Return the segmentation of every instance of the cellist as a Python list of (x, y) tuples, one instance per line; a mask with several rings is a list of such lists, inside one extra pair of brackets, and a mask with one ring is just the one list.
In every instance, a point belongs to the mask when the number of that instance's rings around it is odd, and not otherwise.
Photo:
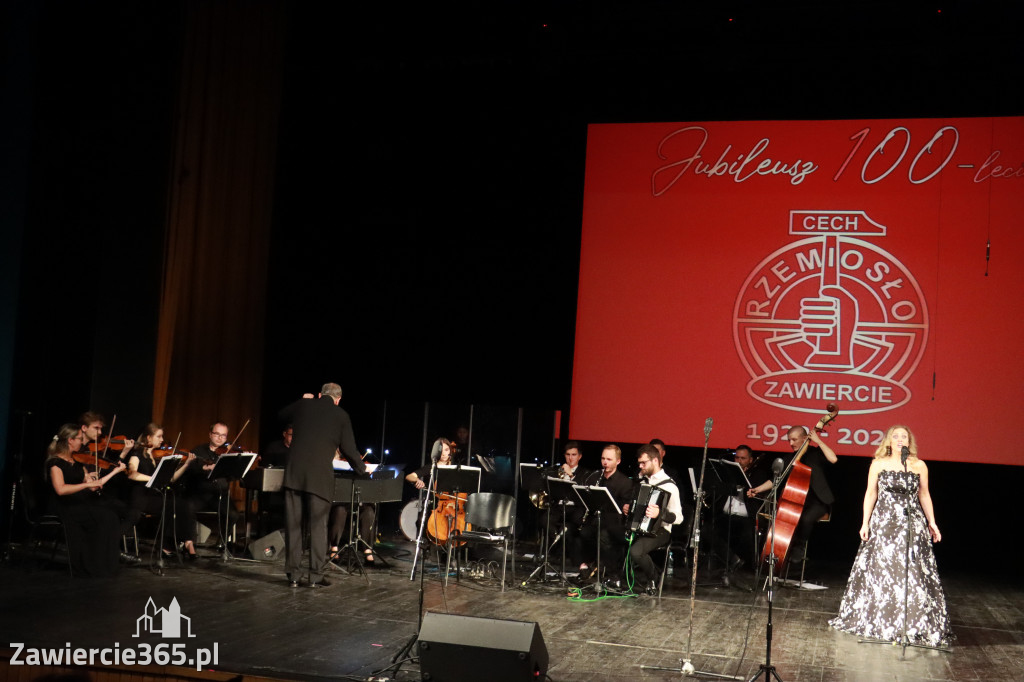
[[(799, 461), (811, 469), (809, 488), (799, 521), (794, 532), (787, 561), (798, 562), (803, 560), (804, 547), (817, 521), (829, 510), (835, 499), (827, 480), (826, 469), (828, 464), (835, 464), (839, 458), (829, 445), (822, 440), (816, 429), (809, 433), (804, 426), (792, 426), (787, 433), (787, 439), (794, 453), (799, 453), (806, 443), (808, 447)], [(759, 486), (757, 490), (761, 493), (760, 487), (770, 491), (772, 484), (770, 480), (766, 486)]]
[[(405, 476), (405, 480), (413, 484), (418, 490), (425, 489), (432, 465), (427, 465), (412, 472)], [(449, 441), (444, 438), (440, 438), (435, 441), (433, 451), (440, 447), (440, 453), (437, 464), (442, 465), (451, 465), (451, 446)]]

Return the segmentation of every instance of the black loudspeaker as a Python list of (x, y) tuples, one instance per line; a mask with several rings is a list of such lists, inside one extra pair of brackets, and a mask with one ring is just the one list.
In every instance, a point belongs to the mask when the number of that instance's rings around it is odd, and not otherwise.
[(261, 538), (251, 541), (249, 547), (249, 551), (253, 559), (260, 560), (273, 561), (284, 557), (285, 549), (285, 537), (279, 529)]
[(486, 680), (490, 682), (524, 682), (544, 679), (548, 665), (548, 655), (538, 623), (430, 613), (426, 613), (420, 631), (418, 645), (422, 680), (433, 682), (465, 682), (475, 680)]

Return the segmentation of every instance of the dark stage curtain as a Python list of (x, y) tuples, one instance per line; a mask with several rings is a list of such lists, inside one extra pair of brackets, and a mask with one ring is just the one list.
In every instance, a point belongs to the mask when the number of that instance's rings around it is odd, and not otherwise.
[(240, 442), (250, 450), (257, 446), (263, 365), (266, 282), (287, 14), (284, 1), (213, 1), (193, 0), (187, 3), (173, 149), (156, 356), (153, 405), (154, 418), (167, 427), (166, 439), (173, 441), (179, 430), (184, 434), (182, 446), (190, 447), (203, 440), (213, 419), (226, 420), (233, 436), (247, 419), (253, 419)]

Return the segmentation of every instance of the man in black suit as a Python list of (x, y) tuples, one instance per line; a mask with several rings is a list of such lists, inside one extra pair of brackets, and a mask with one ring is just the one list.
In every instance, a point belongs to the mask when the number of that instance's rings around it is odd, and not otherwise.
[(286, 546), (286, 570), (291, 587), (297, 587), (302, 554), (303, 501), (308, 503), (310, 539), (310, 587), (320, 587), (330, 585), (323, 575), (327, 562), (327, 525), (334, 485), (333, 459), (336, 451), (340, 451), (358, 475), (365, 475), (366, 469), (356, 446), (349, 415), (338, 406), (342, 393), (341, 387), (334, 383), (324, 383), (316, 400), (309, 394), (282, 409), (279, 414), (281, 421), (292, 424), (293, 438), (283, 484), (285, 492)]

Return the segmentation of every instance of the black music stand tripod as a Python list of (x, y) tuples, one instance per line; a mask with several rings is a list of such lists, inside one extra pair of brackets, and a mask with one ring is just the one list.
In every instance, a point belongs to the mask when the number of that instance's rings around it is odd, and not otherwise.
[(373, 557), (375, 565), (391, 567), (362, 536), (359, 530), (359, 521), (360, 507), (364, 504), (373, 504), (384, 502), (400, 501), (402, 496), (402, 480), (397, 478), (363, 479), (340, 477), (336, 479), (336, 490), (340, 489), (343, 493), (345, 487), (349, 488), (349, 530), (348, 541), (338, 552), (336, 560), (340, 561), (344, 556), (349, 574), (353, 572), (354, 565), (369, 585), (370, 581), (365, 569), (362, 557), (363, 550), (368, 550)]
[[(257, 457), (256, 453), (227, 453), (219, 456), (208, 476), (209, 480), (224, 479), (227, 487), (218, 499), (217, 515), (221, 525), (220, 529), (222, 550), (221, 559), (226, 562), (232, 560), (258, 563), (258, 560), (234, 557), (228, 549), (228, 529), (230, 522), (230, 515), (231, 497), (229, 493), (231, 481), (241, 480), (254, 464)], [(224, 500), (223, 517), (221, 517), (221, 500)]]
[[(165, 530), (165, 521), (167, 513), (167, 493), (176, 469), (180, 466), (183, 458), (178, 454), (161, 458), (157, 463), (156, 469), (145, 485), (149, 488), (160, 493), (162, 498), (160, 518), (157, 529), (157, 534), (154, 540), (154, 551), (156, 558), (151, 561), (151, 569), (159, 575), (163, 575), (165, 564), (163, 556), (163, 542)], [(172, 523), (173, 541), (173, 546), (177, 548), (176, 523)], [(172, 495), (172, 517), (176, 517), (176, 498)], [(183, 563), (179, 553), (175, 552), (179, 565)]]
[[(567, 514), (566, 509), (568, 504), (576, 499), (572, 481), (553, 477), (545, 477), (547, 499), (546, 520), (544, 538), (544, 552), (542, 562), (520, 586), (525, 586), (540, 573), (542, 583), (548, 583), (547, 575), (549, 571), (559, 574), (559, 583), (563, 588), (567, 584), (566, 569), (566, 539), (567, 531), (566, 518)], [(551, 507), (557, 504), (561, 510), (562, 522), (561, 527), (554, 540), (550, 540), (550, 518)], [(561, 541), (561, 567), (558, 571), (549, 561), (551, 551)]]
[(727, 503), (729, 507), (724, 519), (726, 525), (725, 556), (720, 557), (724, 564), (722, 583), (725, 587), (735, 587), (750, 592), (753, 588), (747, 589), (733, 584), (732, 577), (734, 570), (731, 559), (732, 551), (732, 532), (735, 518), (748, 518), (734, 515), (734, 500), (739, 499), (740, 504), (745, 505), (746, 491), (753, 487), (739, 463), (729, 460), (719, 459), (710, 461), (713, 469), (723, 483), (724, 488), (723, 501), (716, 502), (719, 510)]
[(607, 488), (603, 486), (580, 486), (574, 485), (572, 489), (576, 492), (577, 499), (596, 519), (596, 559), (594, 573), (596, 580), (593, 585), (599, 594), (603, 589), (601, 565), (602, 523), (603, 516), (607, 514), (614, 519), (622, 519), (623, 513)]

